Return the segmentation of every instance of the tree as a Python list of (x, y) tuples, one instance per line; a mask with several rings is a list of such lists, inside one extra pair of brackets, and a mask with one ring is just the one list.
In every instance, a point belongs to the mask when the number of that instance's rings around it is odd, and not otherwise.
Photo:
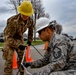
[(18, 13), (17, 8), (21, 3), (23, 0), (9, 0), (7, 3), (11, 6), (10, 9), (10, 10), (14, 10), (16, 13), (17, 14)]
[[(42, 1), (40, 0), (30, 0), (33, 6), (34, 10), (34, 15), (33, 13), (32, 17), (34, 21), (34, 42), (36, 39), (36, 29), (35, 24), (36, 26), (36, 20), (40, 18), (40, 17), (44, 17), (44, 16), (48, 18), (50, 18), (49, 14), (47, 13), (45, 13), (44, 7), (42, 5)], [(9, 0), (9, 2), (7, 2), (13, 6), (13, 7), (10, 9), (15, 10), (16, 14), (18, 13), (17, 8), (21, 3), (23, 0)]]
[(40, 0), (31, 0), (31, 2), (33, 5), (34, 11), (33, 18), (35, 22), (34, 25), (34, 42), (36, 39), (36, 29), (35, 24), (36, 26), (36, 20), (40, 18), (41, 17), (45, 17), (43, 16), (50, 18), (49, 14), (47, 13), (46, 15), (44, 8), (43, 6), (42, 8), (42, 1)]

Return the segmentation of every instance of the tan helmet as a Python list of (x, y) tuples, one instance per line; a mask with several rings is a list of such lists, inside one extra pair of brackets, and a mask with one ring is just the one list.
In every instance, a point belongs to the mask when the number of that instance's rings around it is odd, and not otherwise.
[(23, 1), (20, 6), (17, 7), (19, 8), (17, 8), (20, 13), (26, 16), (31, 16), (34, 12), (34, 10), (30, 1)]

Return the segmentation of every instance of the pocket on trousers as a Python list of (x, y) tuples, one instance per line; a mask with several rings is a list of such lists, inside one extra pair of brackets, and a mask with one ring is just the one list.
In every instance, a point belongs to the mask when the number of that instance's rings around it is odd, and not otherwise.
[(3, 53), (2, 57), (3, 57), (4, 60), (7, 60), (8, 54), (8, 49), (2, 49)]

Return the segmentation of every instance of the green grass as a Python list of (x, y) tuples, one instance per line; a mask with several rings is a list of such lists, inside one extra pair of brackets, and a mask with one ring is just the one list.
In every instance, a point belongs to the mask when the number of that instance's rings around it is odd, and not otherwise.
[(0, 42), (0, 47), (3, 47), (4, 45), (5, 44)]
[[(33, 41), (32, 44), (33, 45), (38, 45), (43, 44), (45, 43), (41, 40), (35, 40), (37, 41)], [(0, 43), (0, 47), (3, 47), (4, 45), (4, 43)], [(26, 45), (26, 42), (24, 42), (24, 45)]]
[[(34, 41), (33, 40), (32, 45), (38, 45), (43, 44), (45, 43), (41, 40), (36, 40), (38, 41)], [(26, 42), (23, 44), (26, 45)]]
[(41, 40), (37, 40), (39, 41), (34, 41), (33, 40), (32, 45), (38, 45), (43, 44), (45, 43)]

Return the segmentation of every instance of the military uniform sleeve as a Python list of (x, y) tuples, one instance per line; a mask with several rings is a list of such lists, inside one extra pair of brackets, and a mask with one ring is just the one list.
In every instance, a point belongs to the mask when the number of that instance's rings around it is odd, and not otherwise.
[(34, 68), (39, 68), (44, 66), (50, 63), (49, 61), (49, 57), (50, 55), (47, 51), (46, 53), (42, 59), (39, 59), (35, 61), (30, 63), (32, 65), (29, 67)]
[(10, 20), (7, 20), (7, 25), (4, 31), (5, 42), (8, 43), (6, 44), (12, 47), (17, 47), (16, 43), (17, 45), (17, 43), (14, 38), (13, 36), (14, 36), (16, 32), (16, 27), (17, 29), (16, 24), (16, 22), (14, 21), (11, 22)]
[(34, 24), (32, 19), (30, 19), (30, 27), (28, 29), (28, 41), (32, 42), (33, 38), (33, 32)]

